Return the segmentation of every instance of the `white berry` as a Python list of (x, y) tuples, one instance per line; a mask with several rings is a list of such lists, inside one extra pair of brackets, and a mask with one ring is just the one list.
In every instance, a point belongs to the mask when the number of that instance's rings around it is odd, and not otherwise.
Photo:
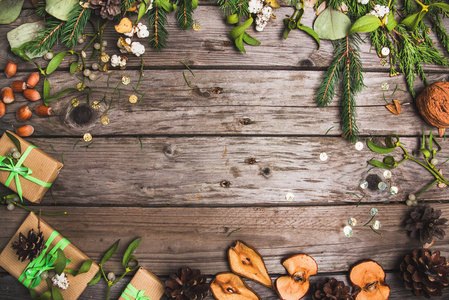
[(95, 43), (94, 46), (95, 49), (99, 50), (101, 47), (100, 43)]
[(17, 148), (14, 147), (10, 149), (10, 152), (13, 153), (18, 151)]
[(80, 44), (84, 43), (84, 39), (80, 37), (77, 39), (77, 40), (79, 44)]
[(15, 206), (15, 205), (11, 203), (7, 205), (7, 209), (10, 211), (14, 210)]
[(406, 205), (408, 206), (412, 206), (413, 202), (413, 201), (409, 199), (407, 200), (406, 201)]
[(45, 271), (40, 275), (42, 276), (40, 276), (42, 280), (46, 280), (48, 277), (48, 273), (49, 272)]
[(116, 277), (114, 273), (113, 272), (109, 272), (107, 276), (108, 280), (111, 281), (115, 281)]
[(106, 47), (108, 43), (105, 39), (102, 43), (102, 46)]
[(408, 199), (412, 201), (415, 201), (416, 200), (416, 196), (413, 194), (409, 194)]
[(438, 163), (438, 159), (434, 158), (435, 159), (432, 159), (430, 163), (433, 165), (437, 165)]
[(16, 159), (20, 158), (21, 155), (20, 152), (17, 151), (12, 153), (13, 158), (17, 158)]
[(86, 77), (90, 75), (91, 73), (92, 72), (88, 69), (85, 69), (83, 72), (84, 76), (86, 76)]
[(99, 64), (97, 63), (93, 63), (92, 65), (92, 69), (97, 70), (99, 69)]
[(47, 52), (44, 56), (45, 59), (47, 60), (51, 60), (53, 57), (53, 53), (51, 52)]

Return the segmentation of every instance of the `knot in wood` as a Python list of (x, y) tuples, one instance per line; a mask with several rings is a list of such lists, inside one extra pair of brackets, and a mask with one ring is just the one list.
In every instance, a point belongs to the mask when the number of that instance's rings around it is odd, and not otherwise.
[(220, 186), (224, 188), (229, 188), (231, 184), (231, 182), (226, 180), (224, 180), (220, 182)]
[(248, 125), (252, 123), (252, 122), (250, 118), (243, 118), (239, 120), (239, 123), (243, 125)]
[(272, 171), (270, 167), (266, 166), (267, 167), (262, 167), (260, 171), (261, 175), (262, 175), (266, 178), (268, 178), (272, 175)]
[(92, 121), (94, 117), (94, 109), (89, 106), (85, 105), (81, 105), (81, 106), (76, 107), (72, 110), (71, 117), (74, 122), (78, 125), (85, 125)]
[(176, 152), (176, 146), (171, 144), (167, 145), (164, 149), (164, 152), (167, 157), (172, 157), (176, 154), (177, 150)]
[(257, 162), (256, 158), (252, 157), (250, 158), (249, 158), (245, 161), (249, 164), (256, 164)]

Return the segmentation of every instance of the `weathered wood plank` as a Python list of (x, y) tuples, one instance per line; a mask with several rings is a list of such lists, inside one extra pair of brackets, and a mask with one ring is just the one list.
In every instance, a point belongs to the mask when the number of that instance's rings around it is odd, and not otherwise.
[[(7, 275), (0, 278), (0, 292), (4, 300), (26, 300), (30, 299), (28, 290), (24, 287), (14, 278), (11, 276)], [(420, 299), (405, 289), (398, 273), (387, 273), (386, 279), (391, 289), (391, 294), (389, 298), (391, 300), (416, 299)], [(81, 295), (80, 299), (104, 299), (107, 292), (107, 285), (103, 282), (100, 283), (92, 287), (87, 287), (84, 293)], [(279, 298), (275, 292), (251, 281), (245, 280), (250, 287), (264, 300), (278, 300)], [(117, 283), (111, 290), (110, 299), (117, 299), (131, 279), (131, 276), (126, 276), (123, 280)], [(342, 275), (331, 275), (327, 277), (334, 277), (348, 284), (346, 276)], [(447, 299), (448, 291), (445, 291), (442, 297), (431, 298), (435, 300), (443, 300)], [(302, 299), (307, 300), (311, 300), (313, 288), (311, 288), (308, 294)], [(311, 277), (311, 283), (313, 284), (324, 276), (317, 276)], [(213, 300), (214, 298), (210, 294), (205, 300)], [(271, 277), (274, 280), (278, 277)], [(165, 276), (161, 279), (165, 280)]]
[[(65, 205), (141, 205), (145, 206), (174, 205), (200, 206), (211, 205), (294, 205), (355, 204), (359, 198), (347, 192), (363, 193), (358, 184), (370, 175), (377, 175), (386, 182), (381, 169), (368, 170), (366, 162), (373, 157), (382, 158), (366, 148), (358, 152), (353, 145), (338, 137), (315, 138), (311, 137), (250, 137), (242, 137), (142, 138), (142, 151), (137, 137), (121, 138), (93, 138), (94, 144), (87, 149), (79, 147), (86, 144), (83, 140), (74, 148), (77, 139), (62, 138), (54, 139), (30, 139), (38, 147), (56, 159), (63, 157), (65, 165), (52, 188), (53, 200), (48, 192), (42, 203), (49, 205), (54, 202)], [(409, 193), (417, 193), (432, 181), (433, 177), (423, 168), (412, 162), (405, 162), (392, 172), (391, 184), (399, 187), (399, 194), (394, 196), (387, 191), (379, 191), (373, 183), (373, 190), (367, 189), (364, 203), (394, 202), (404, 201)], [(447, 190), (433, 187), (422, 196), (423, 201), (449, 200)], [(418, 149), (419, 138), (402, 138), (402, 142), (411, 150)], [(447, 147), (439, 156), (441, 164), (449, 155), (449, 151)], [(325, 162), (319, 161), (320, 152), (326, 152), (330, 158)], [(285, 196), (290, 191), (297, 196), (292, 202), (286, 201)], [(219, 186), (223, 179), (231, 182), (230, 188)], [(252, 165), (246, 161), (252, 157), (258, 162)], [(401, 156), (402, 151), (398, 150), (393, 154)], [(447, 164), (441, 167), (446, 175)], [(2, 186), (2, 192), (8, 190)]]
[[(132, 87), (137, 85), (139, 76), (136, 71), (113, 71), (110, 77), (105, 74), (90, 86), (94, 87), (89, 101), (100, 101), (105, 95), (108, 103), (114, 98), (112, 109), (107, 113), (111, 121), (108, 126), (101, 125), (99, 117), (108, 107), (103, 103), (101, 109), (93, 112), (92, 118), (82, 125), (74, 123), (70, 100), (75, 97), (82, 103), (86, 102), (87, 89), (83, 92), (72, 92), (51, 103), (55, 113), (51, 120), (35, 116), (25, 123), (35, 126), (35, 136), (64, 135), (81, 135), (88, 131), (95, 135), (199, 134), (225, 134), (302, 135), (323, 135), (331, 127), (335, 127), (330, 133), (334, 135), (342, 134), (338, 124), (341, 112), (340, 99), (337, 95), (329, 108), (316, 107), (315, 97), (322, 72), (310, 71), (228, 71), (195, 70), (196, 78), (187, 74), (193, 88), (188, 87), (180, 70), (158, 71), (145, 71), (139, 91), (146, 94), (141, 104), (132, 104), (128, 102), (129, 95), (136, 94)], [(414, 105), (407, 105), (413, 102), (409, 93), (404, 91), (405, 85), (401, 77), (390, 78), (381, 73), (366, 73), (367, 88), (357, 96), (357, 122), (361, 135), (379, 135), (392, 134), (391, 130), (401, 135), (420, 135), (423, 128), (430, 129), (418, 114)], [(7, 106), (7, 113), (0, 121), (0, 129), (4, 130), (23, 125), (15, 118), (15, 113), (20, 106), (29, 105), (31, 109), (42, 102), (32, 103), (24, 99), (22, 95), (17, 93), (15, 102)], [(55, 72), (50, 78), (52, 95), (66, 88), (75, 87), (79, 81), (76, 77), (65, 72)], [(391, 104), (394, 97), (404, 104), (401, 115), (395, 116), (385, 108), (386, 100)], [(120, 86), (114, 96), (114, 89), (121, 81), (123, 75), (131, 75), (131, 84)], [(446, 80), (447, 74), (435, 74), (430, 76), (432, 81)], [(389, 91), (383, 91), (380, 86), (384, 82), (388, 82), (390, 86)], [(213, 93), (215, 86), (224, 89), (219, 95)], [(252, 121), (247, 125), (242, 124), (242, 118), (248, 118)], [(18, 79), (26, 78), (27, 74), (21, 73), (14, 77)], [(3, 85), (9, 85), (13, 79), (3, 80)], [(422, 85), (417, 85), (416, 91), (422, 90)], [(397, 86), (398, 90), (392, 95)], [(109, 89), (107, 84), (109, 77)]]
[[(318, 51), (314, 40), (306, 34), (298, 31), (292, 32), (287, 40), (282, 40), (282, 33), (284, 29), (283, 20), (284, 16), (293, 14), (293, 8), (283, 7), (274, 12), (279, 18), (270, 21), (261, 34), (252, 29), (248, 32), (261, 41), (262, 45), (257, 47), (247, 46), (247, 54), (240, 53), (228, 38), (229, 32), (234, 26), (226, 24), (222, 11), (216, 6), (200, 6), (195, 10), (194, 17), (202, 26), (199, 31), (183, 31), (178, 29), (174, 14), (169, 14), (167, 29), (170, 34), (166, 49), (161, 52), (153, 51), (147, 44), (147, 50), (144, 56), (148, 66), (155, 67), (179, 67), (181, 60), (195, 67), (209, 67), (252, 68), (256, 67), (263, 68), (271, 67), (284, 68), (307, 68), (326, 67), (331, 63), (333, 48), (329, 41), (322, 41), (321, 47)], [(381, 69), (388, 73), (388, 67), (380, 66), (380, 60), (371, 48), (369, 43), (364, 43), (361, 47), (361, 58), (365, 68), (370, 69)], [(12, 24), (3, 26), (0, 34), (0, 38), (6, 41), (6, 32), (26, 22), (35, 21), (38, 17), (33, 15), (33, 10), (24, 10), (21, 16)], [(107, 51), (110, 55), (118, 52), (116, 45), (119, 36), (111, 24), (105, 31), (104, 37), (109, 43)], [(10, 51), (7, 43), (1, 43), (0, 48), (0, 69), (10, 60), (17, 60)], [(315, 17), (313, 11), (309, 9), (303, 19), (304, 25), (311, 26)], [(140, 66), (140, 59), (134, 57), (128, 62), (128, 66)], [(426, 70), (434, 70), (447, 71), (446, 67), (426, 66)], [(449, 29), (449, 20), (444, 19), (444, 26)], [(43, 59), (38, 62), (44, 64)], [(34, 66), (28, 63), (29, 68)], [(437, 46), (441, 49), (437, 40)]]
[[(68, 216), (44, 217), (47, 222), (88, 256), (96, 261), (100, 260), (105, 251), (120, 238), (121, 243), (117, 253), (124, 253), (127, 245), (138, 236), (143, 239), (135, 254), (141, 265), (159, 275), (167, 275), (181, 266), (185, 265), (202, 270), (204, 274), (212, 275), (229, 269), (225, 253), (234, 240), (242, 240), (255, 247), (264, 258), (269, 274), (281, 274), (286, 272), (280, 262), (290, 255), (297, 253), (307, 253), (317, 261), (320, 272), (347, 272), (350, 266), (359, 260), (368, 258), (376, 260), (387, 270), (396, 269), (404, 255), (415, 248), (420, 246), (419, 242), (409, 238), (403, 226), (409, 207), (402, 205), (375, 205), (380, 210), (377, 219), (382, 222), (381, 237), (362, 224), (370, 219), (369, 210), (371, 206), (291, 207), (246, 207), (212, 208), (163, 207), (159, 208), (127, 207), (66, 207)], [(2, 215), (2, 230), (0, 234), (0, 249), (4, 248), (28, 213), (19, 209), (6, 214), (6, 208), (0, 208), (5, 211)], [(355, 217), (361, 224), (354, 227), (354, 235), (351, 239), (344, 236), (342, 228), (346, 225), (349, 217)], [(117, 273), (121, 272), (121, 255), (115, 255), (104, 268)], [(449, 253), (448, 236), (442, 241), (437, 241), (434, 248), (441, 250), (446, 257)], [(449, 207), (444, 204), (433, 204), (434, 209), (441, 209), (443, 217), (449, 215)], [(55, 212), (61, 208), (41, 206), (44, 211)], [(238, 228), (242, 228), (228, 237), (229, 233)], [(125, 193), (123, 201), (127, 201)]]

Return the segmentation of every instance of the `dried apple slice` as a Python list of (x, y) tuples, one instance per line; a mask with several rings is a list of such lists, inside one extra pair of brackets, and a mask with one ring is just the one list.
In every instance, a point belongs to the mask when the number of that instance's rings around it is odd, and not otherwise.
[(234, 246), (230, 247), (228, 251), (228, 257), (230, 265), (231, 270), (236, 274), (243, 277), (253, 280), (269, 288), (273, 289), (274, 287), (263, 260), (260, 254), (253, 248), (247, 245), (240, 241), (237, 241)]
[(240, 277), (232, 273), (218, 273), (215, 277), (210, 284), (210, 286), (213, 296), (218, 300), (261, 300), (259, 296), (250, 288), (246, 284)]
[(276, 289), (282, 300), (299, 300), (307, 294), (310, 286), (309, 277), (317, 274), (318, 266), (315, 260), (307, 254), (299, 254), (290, 257), (283, 262), (283, 264), (289, 275), (279, 277), (276, 281)]
[(385, 277), (386, 275), (382, 267), (376, 262), (371, 260), (366, 260), (368, 261), (363, 261), (357, 264), (353, 267), (350, 272), (350, 280), (356, 289), (358, 290), (355, 294), (355, 300), (384, 300), (388, 299), (390, 294), (390, 290), (389, 286), (385, 282)]

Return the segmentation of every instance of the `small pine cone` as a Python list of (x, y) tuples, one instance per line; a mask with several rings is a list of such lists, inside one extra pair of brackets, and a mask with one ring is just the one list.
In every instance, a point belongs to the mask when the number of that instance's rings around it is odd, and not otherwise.
[(165, 290), (165, 294), (169, 299), (184, 300), (190, 300), (194, 299), (199, 300), (204, 299), (208, 294), (210, 286), (206, 283), (207, 279), (206, 276), (202, 275), (200, 270), (196, 269), (193, 270), (189, 268), (181, 268), (174, 274), (170, 275), (169, 279), (165, 281), (166, 288)]
[(36, 234), (32, 228), (26, 236), (19, 232), (19, 237), (18, 241), (13, 242), (12, 247), (15, 250), (17, 250), (16, 253), (19, 257), (18, 259), (23, 262), (27, 259), (31, 261), (40, 255), (44, 247), (44, 239), (42, 231)]
[(430, 243), (436, 238), (443, 239), (445, 235), (445, 231), (443, 229), (448, 227), (444, 224), (448, 221), (444, 218), (440, 218), (441, 214), (441, 210), (435, 210), (429, 206), (427, 205), (417, 207), (411, 211), (410, 217), (406, 222), (405, 228), (409, 231), (412, 238), (417, 238), (423, 243)]
[(345, 285), (345, 283), (341, 281), (338, 281), (334, 278), (325, 278), (319, 281), (315, 285), (315, 290), (312, 296), (312, 300), (353, 300), (353, 296), (349, 293), (350, 287)]
[(428, 249), (422, 248), (424, 249), (416, 249), (406, 256), (400, 266), (401, 276), (404, 281), (406, 289), (412, 291), (415, 296), (423, 296), (427, 298), (442, 296), (442, 290), (449, 286), (449, 263), (447, 262), (445, 257), (441, 257), (439, 251), (432, 252)]

